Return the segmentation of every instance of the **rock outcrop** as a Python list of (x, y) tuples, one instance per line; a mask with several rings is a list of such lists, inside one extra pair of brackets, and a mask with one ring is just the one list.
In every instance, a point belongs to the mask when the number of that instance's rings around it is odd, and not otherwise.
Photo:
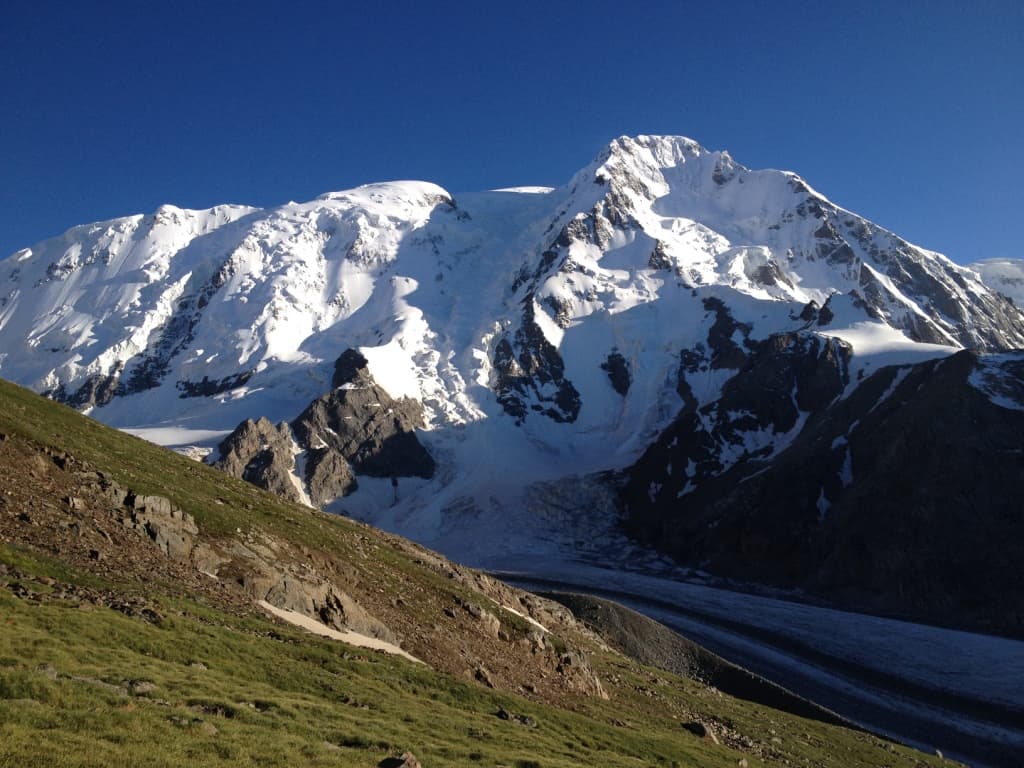
[(367, 360), (358, 351), (349, 349), (336, 362), (332, 391), (312, 402), (292, 424), (298, 443), (311, 452), (306, 467), (306, 478), (313, 503), (320, 504), (351, 488), (342, 468), (342, 461), (351, 467), (352, 473), (375, 477), (432, 477), (435, 469), (434, 460), (418, 440), (414, 430), (424, 425), (422, 407), (416, 400), (393, 398), (372, 379)]
[[(375, 382), (368, 368), (368, 360), (356, 350), (349, 349), (336, 360), (331, 391), (314, 400), (291, 424), (281, 423), (275, 427), (265, 418), (243, 421), (221, 445), (214, 466), (291, 500), (303, 500), (300, 483), (304, 483), (311, 503), (319, 507), (357, 489), (357, 475), (388, 478), (411, 477), (431, 478), (436, 464), (417, 437), (415, 430), (423, 425), (423, 409), (419, 402), (406, 398), (394, 399)], [(303, 453), (304, 469), (301, 480), (295, 476), (297, 453)]]
[(261, 417), (255, 421), (248, 419), (240, 424), (219, 446), (219, 458), (212, 465), (232, 475), (243, 479), (291, 501), (301, 501), (301, 495), (293, 474), (295, 465), (290, 427), (284, 423), (275, 426), (267, 419)]
[(394, 644), (399, 640), (388, 627), (369, 613), (347, 592), (319, 573), (307, 563), (296, 562), (282, 551), (279, 544), (272, 539), (249, 535), (234, 543), (224, 552), (225, 558), (215, 574), (220, 578), (232, 578), (245, 589), (255, 602), (264, 601), (275, 607), (299, 613), (334, 629), (349, 630)]
[[(296, 612), (337, 630), (349, 630), (394, 644), (398, 643), (397, 636), (326, 575), (292, 551), (290, 547), (269, 536), (246, 533), (235, 539), (216, 541), (203, 536), (194, 518), (163, 496), (137, 493), (101, 473), (79, 473), (87, 479), (77, 495), (67, 497), (66, 506), (75, 517), (98, 504), (106, 508), (120, 526), (155, 546), (168, 558), (220, 581), (227, 581), (242, 588), (252, 602), (265, 601), (276, 607)], [(100, 560), (108, 555), (98, 548), (93, 559)], [(74, 461), (68, 457), (57, 457), (58, 462), (67, 464)], [(71, 523), (72, 530), (78, 530), (78, 523)]]
[(123, 502), (128, 515), (124, 518), (125, 525), (147, 536), (168, 556), (180, 560), (187, 560), (191, 557), (199, 530), (193, 518), (175, 506), (166, 498), (161, 496), (127, 493)]

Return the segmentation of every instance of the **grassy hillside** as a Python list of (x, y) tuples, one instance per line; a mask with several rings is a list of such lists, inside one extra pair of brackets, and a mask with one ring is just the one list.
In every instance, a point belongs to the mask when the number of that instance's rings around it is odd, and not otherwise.
[[(449, 562), (397, 537), (282, 501), (180, 456), (113, 430), (0, 381), (0, 766), (374, 766), (409, 749), (426, 766), (738, 766), (924, 766), (942, 762), (866, 734), (807, 720), (726, 696), (712, 688), (641, 664), (612, 651), (565, 611)], [(294, 575), (311, 568), (348, 594), (422, 664), (324, 639), (274, 619), (255, 607), (240, 559), (222, 566), (214, 578), (189, 560), (176, 560), (124, 525), (119, 511), (96, 488), (112, 481), (139, 493), (162, 495), (196, 519), (201, 541), (221, 551), (270, 551), (283, 572)], [(700, 737), (683, 726), (698, 723), (715, 735)], [(579, 684), (589, 674), (600, 686)], [(530, 619), (551, 630), (541, 635)]]

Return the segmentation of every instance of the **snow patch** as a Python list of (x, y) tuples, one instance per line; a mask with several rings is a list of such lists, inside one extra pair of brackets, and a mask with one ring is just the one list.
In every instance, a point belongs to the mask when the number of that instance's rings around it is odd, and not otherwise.
[(273, 615), (287, 622), (319, 636), (340, 641), (358, 647), (381, 651), (393, 655), (400, 656), (412, 662), (423, 663), (422, 661), (411, 655), (396, 645), (350, 630), (339, 631), (298, 612), (276, 607), (264, 600), (260, 600), (257, 604), (262, 608)]
[(1024, 411), (1024, 353), (1014, 352), (1008, 353), (987, 355), (980, 357), (977, 365), (968, 378), (969, 384), (984, 394), (996, 405), (1009, 410)]

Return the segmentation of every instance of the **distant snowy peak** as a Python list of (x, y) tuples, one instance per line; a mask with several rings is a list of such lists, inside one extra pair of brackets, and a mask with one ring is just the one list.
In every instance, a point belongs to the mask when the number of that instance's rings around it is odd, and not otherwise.
[[(223, 460), (303, 498), (397, 529), (459, 555), (494, 542), (535, 554), (543, 541), (589, 541), (589, 532), (566, 533), (565, 510), (588, 527), (595, 509), (610, 520), (618, 507), (591, 474), (633, 469), (633, 506), (672, 509), (752, 462), (775, 462), (812, 424), (853, 401), (869, 411), (876, 401), (862, 387), (892, 381), (892, 366), (917, 366), (926, 377), (962, 347), (998, 354), (1024, 346), (1024, 317), (998, 287), (830, 202), (792, 172), (747, 169), (729, 155), (681, 137), (618, 138), (560, 188), (523, 187), (453, 195), (435, 184), (410, 180), (372, 184), (266, 209), (229, 205), (196, 212), (163, 205), (156, 213), (81, 226), (0, 261), (0, 375), (84, 410), (110, 424), (183, 448), (212, 449), (233, 431), (240, 445)], [(1020, 402), (1018, 358), (986, 363), (970, 389), (987, 403)], [(337, 378), (348, 359), (360, 360), (359, 377)], [(594, 503), (576, 511), (582, 485)], [(264, 443), (280, 459), (264, 467)]]
[(939, 254), (918, 249), (901, 238), (830, 202), (794, 174), (775, 170), (751, 171), (733, 160), (726, 152), (710, 152), (688, 138), (639, 136), (618, 138), (570, 183), (573, 206), (581, 212), (566, 224), (554, 246), (562, 246), (576, 263), (579, 253), (609, 265), (623, 262), (606, 256), (633, 252), (631, 267), (640, 267), (638, 249), (650, 249), (648, 265), (671, 270), (687, 286), (724, 285), (758, 297), (823, 305), (835, 292), (856, 294), (871, 316), (896, 328), (915, 341), (985, 349), (1024, 345), (1020, 314), (987, 289), (970, 270), (958, 266)]
[(1002, 258), (984, 260), (968, 265), (968, 268), (977, 272), (985, 283), (995, 290), (1012, 299), (1018, 308), (1024, 308), (1024, 259), (1016, 259)]
[[(390, 209), (409, 210), (416, 208), (432, 208), (440, 203), (453, 205), (454, 201), (451, 194), (439, 185), (422, 181), (409, 180), (405, 181), (380, 182), (363, 185), (350, 190), (326, 192), (318, 197), (317, 201), (327, 201), (355, 206), (386, 206)], [(291, 207), (298, 204), (292, 203), (284, 207)]]

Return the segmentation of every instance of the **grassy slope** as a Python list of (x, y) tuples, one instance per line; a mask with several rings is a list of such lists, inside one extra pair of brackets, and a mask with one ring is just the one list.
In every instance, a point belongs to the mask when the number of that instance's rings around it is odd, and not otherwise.
[[(939, 761), (874, 738), (767, 710), (605, 652), (595, 652), (590, 659), (612, 697), (607, 701), (580, 696), (555, 707), (497, 691), (418, 665), (317, 638), (254, 614), (247, 615), (154, 582), (146, 585), (147, 597), (164, 618), (156, 624), (69, 596), (48, 599), (46, 594), (75, 585), (128, 593), (132, 581), (99, 576), (42, 553), (0, 543), (0, 562), (8, 565), (8, 575), (0, 575), (0, 766), (374, 765), (385, 756), (411, 749), (426, 766), (734, 766), (745, 756), (751, 765), (916, 766)], [(461, 589), (377, 538), (370, 559), (352, 557), (352, 536), (367, 536), (364, 527), (293, 506), (174, 454), (101, 425), (0, 381), (0, 430), (68, 453), (103, 470), (134, 490), (165, 495), (194, 516), (204, 532), (224, 537), (253, 526), (341, 559), (362, 559), (361, 574), (383, 590), (414, 581), (423, 594)], [(680, 727), (695, 716), (747, 742), (740, 751), (700, 740)], [(501, 708), (536, 719), (535, 729), (496, 717)]]

